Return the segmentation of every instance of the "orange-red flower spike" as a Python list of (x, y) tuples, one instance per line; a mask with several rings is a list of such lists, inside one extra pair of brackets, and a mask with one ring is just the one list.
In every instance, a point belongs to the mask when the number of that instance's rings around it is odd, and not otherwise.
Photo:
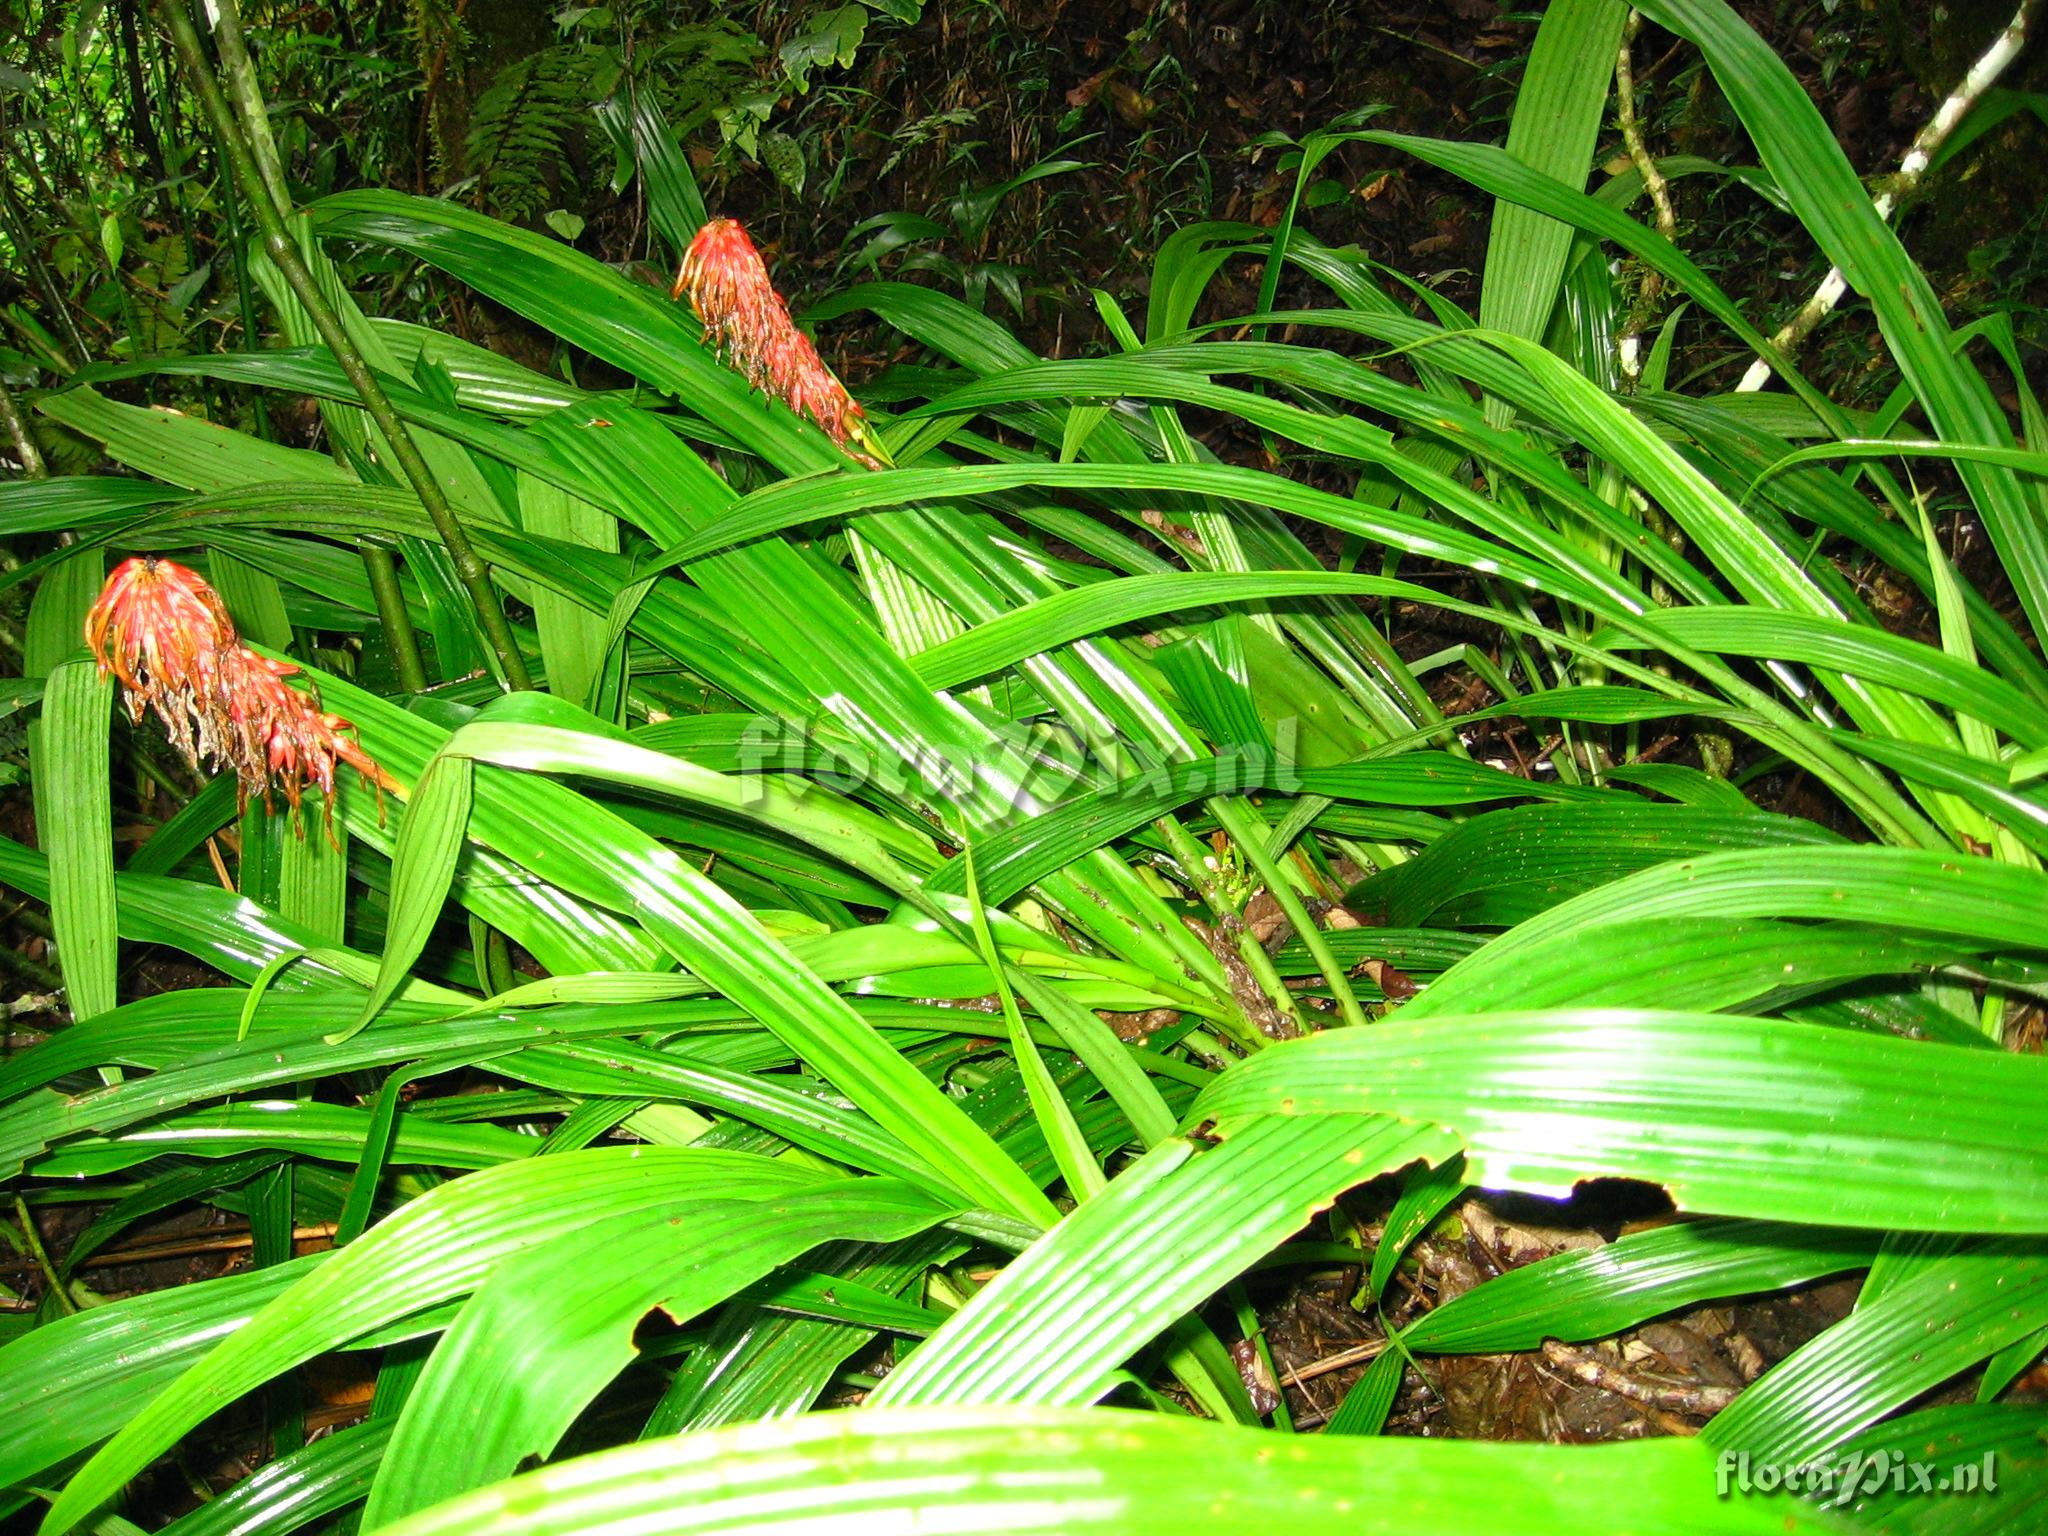
[(322, 712), (317, 694), (293, 689), (282, 680), (301, 671), (295, 664), (265, 658), (241, 644), (223, 601), (197, 573), (175, 562), (148, 556), (127, 560), (112, 573), (87, 616), (84, 633), (102, 671), (121, 681), (131, 718), (139, 721), (145, 707), (155, 710), (172, 742), (193, 765), (234, 770), (242, 803), (280, 788), (295, 811), (309, 782), (321, 792), (331, 818), (336, 762), (346, 762), (381, 792), (398, 785), (361, 747), (341, 734), (352, 729), (346, 719)]
[(710, 345), (760, 389), (811, 419), (859, 461), (875, 469), (888, 464), (887, 452), (867, 424), (863, 410), (820, 358), (811, 340), (795, 325), (754, 244), (738, 221), (718, 217), (703, 224), (684, 257), (671, 297), (689, 295)]

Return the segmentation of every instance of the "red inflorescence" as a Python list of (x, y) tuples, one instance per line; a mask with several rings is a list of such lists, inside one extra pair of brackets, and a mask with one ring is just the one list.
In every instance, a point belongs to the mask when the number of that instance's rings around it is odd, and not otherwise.
[(688, 293), (710, 344), (757, 387), (810, 418), (858, 460), (870, 467), (881, 468), (886, 458), (866, 423), (863, 410), (819, 356), (810, 339), (794, 323), (773, 285), (759, 252), (738, 221), (718, 217), (703, 224), (685, 256), (671, 296)]
[(257, 794), (268, 804), (279, 789), (296, 811), (307, 783), (319, 789), (331, 817), (336, 763), (346, 763), (380, 791), (399, 786), (347, 733), (354, 728), (343, 718), (322, 712), (316, 692), (294, 690), (282, 680), (300, 672), (296, 665), (263, 657), (242, 644), (220, 597), (198, 573), (168, 559), (147, 556), (128, 559), (113, 572), (87, 616), (84, 634), (103, 672), (121, 682), (131, 719), (140, 722), (145, 705), (155, 710), (173, 744), (195, 765), (234, 769), (242, 802)]

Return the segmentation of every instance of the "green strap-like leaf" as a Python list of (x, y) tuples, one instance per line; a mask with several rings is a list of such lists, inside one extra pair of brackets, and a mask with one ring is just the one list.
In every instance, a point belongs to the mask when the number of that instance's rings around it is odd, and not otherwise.
[(109, 734), (113, 685), (84, 657), (57, 665), (48, 675), (41, 718), (33, 740), (33, 785), (39, 841), (48, 859), (49, 900), (68, 1004), (74, 1021), (82, 1021), (116, 1006), (118, 920), (112, 843)]
[(68, 1532), (157, 1455), (222, 1405), (292, 1366), (387, 1323), (473, 1289), (504, 1259), (558, 1235), (566, 1225), (624, 1209), (661, 1207), (691, 1194), (762, 1199), (827, 1177), (766, 1158), (685, 1148), (599, 1149), (502, 1165), (438, 1187), (410, 1204), (272, 1301), (151, 1401), (69, 1481), (44, 1521), (46, 1536)]
[[(1854, 923), (1954, 937), (1972, 947), (2048, 951), (2048, 875), (1978, 859), (1953, 859), (1913, 850), (1810, 844), (1760, 828), (1751, 834), (1738, 820), (1730, 840), (1781, 844), (1674, 859), (1589, 890), (1521, 924), (1445, 975), (1408, 1016), (1481, 1012), (1516, 1006), (1533, 972), (1540, 993), (1549, 991), (1550, 977), (1588, 964), (1578, 947), (1584, 934), (1611, 925), (1621, 931), (1668, 920), (1690, 919), (1710, 928), (1749, 916)], [(1671, 816), (1675, 840), (1686, 835), (1687, 816)], [(1688, 812), (1709, 826), (1714, 813)], [(1532, 808), (1520, 818), (1532, 822), (1544, 808)], [(1452, 841), (1448, 837), (1430, 849), (1427, 858)], [(1667, 814), (1680, 808), (1644, 807)]]
[(383, 1456), (393, 1427), (388, 1420), (376, 1419), (342, 1427), (279, 1459), (270, 1462), (197, 1509), (163, 1528), (166, 1536), (281, 1536), (363, 1499)]
[[(642, 1443), (526, 1474), (386, 1528), (390, 1536), (566, 1536), (627, 1529), (648, 1536), (797, 1536), (803, 1532), (900, 1530), (913, 1506), (922, 1525), (941, 1532), (1062, 1532), (1077, 1536), (1154, 1536), (1198, 1530), (1212, 1536), (1270, 1536), (1278, 1519), (1297, 1536), (1381, 1536), (1426, 1529), (1440, 1536), (1494, 1536), (1567, 1530), (1595, 1536), (1801, 1536), (1841, 1529), (1796, 1499), (1715, 1497), (1716, 1459), (1695, 1443), (1675, 1438), (1596, 1448), (1342, 1437), (1285, 1437), (1178, 1416), (1098, 1410), (948, 1408), (812, 1415)], [(1488, 1489), (1484, 1500), (1447, 1492)]]
[(1852, 1433), (2013, 1342), (2048, 1325), (2048, 1256), (2039, 1243), (2003, 1241), (1971, 1246), (1940, 1261), (1857, 1310), (1771, 1370), (1710, 1424), (1701, 1437), (1718, 1450), (1748, 1452), (1759, 1462), (1804, 1463), (1822, 1455)]
[(1572, 1341), (1599, 1338), (1704, 1300), (1781, 1290), (1868, 1265), (1880, 1241), (1877, 1233), (1770, 1222), (1709, 1220), (1674, 1224), (1636, 1233), (1588, 1250), (1559, 1253), (1503, 1273), (1430, 1312), (1401, 1332), (1410, 1350), (1465, 1354), (1498, 1353), (1539, 1348), (1547, 1337)]
[[(1723, 91), (1750, 133), (1761, 160), (1815, 239), (1855, 291), (1869, 302), (1891, 354), (1943, 441), (2009, 447), (2012, 434), (1984, 378), (1957, 354), (1940, 302), (1927, 278), (1880, 216), (1824, 118), (1780, 57), (1721, 0), (1642, 0), (1644, 15), (1701, 47)], [(1956, 465), (2038, 637), (2048, 633), (2048, 530), (2011, 469), (1967, 457)]]
[[(1506, 152), (1533, 170), (1582, 188), (1591, 165), (1613, 74), (1612, 64), (1628, 10), (1621, 0), (1562, 0), (1546, 8), (1533, 42), (1507, 135)], [(1503, 199), (1496, 204), (1490, 228), (1479, 310), (1480, 325), (1539, 340), (1546, 329), (1573, 236), (1570, 226)]]
[[(1084, 1404), (1100, 1396), (1125, 1358), (1289, 1236), (1345, 1188), (1418, 1160), (1435, 1161), (1455, 1151), (1455, 1142), (1433, 1128), (1385, 1119), (1336, 1124), (1274, 1117), (1246, 1126), (1217, 1147), (1180, 1138), (1160, 1144), (1016, 1260), (889, 1376), (870, 1402), (898, 1405), (1016, 1402)], [(1161, 1267), (1161, 1252), (1174, 1253), (1177, 1262)]]
[(444, 752), (427, 764), (407, 803), (394, 858), (391, 905), (384, 955), (355, 1029), (360, 1029), (374, 1019), (406, 979), (439, 918), (464, 845), (474, 787), (474, 765), (468, 757)]
[(1588, 1009), (1389, 1021), (1367, 1031), (1335, 1031), (1274, 1047), (1234, 1066), (1202, 1093), (1190, 1115), (1218, 1126), (1305, 1126), (1327, 1115), (1395, 1115), (1452, 1130), (1464, 1146), (1472, 1183), (1563, 1198), (1582, 1180), (1605, 1175), (1660, 1183), (1681, 1210), (1787, 1221), (1964, 1232), (2048, 1233), (2048, 1066), (2037, 1059), (1787, 1022), (1713, 1014)]
[[(526, 1455), (546, 1456), (595, 1395), (634, 1357), (633, 1328), (657, 1305), (685, 1321), (828, 1238), (894, 1241), (930, 1226), (951, 1212), (910, 1186), (889, 1180), (866, 1179), (759, 1201), (694, 1200), (583, 1223), (540, 1248), (507, 1261), (468, 1303), (444, 1336), (402, 1411), (363, 1518), (366, 1531), (515, 1471)], [(499, 1384), (484, 1402), (476, 1398), (480, 1380)], [(453, 1442), (446, 1430), (455, 1421), (465, 1426)]]
[(154, 1291), (60, 1318), (0, 1347), (0, 1487), (18, 1486), (116, 1431), (160, 1390), (275, 1297), (326, 1260), (324, 1254), (265, 1269)]

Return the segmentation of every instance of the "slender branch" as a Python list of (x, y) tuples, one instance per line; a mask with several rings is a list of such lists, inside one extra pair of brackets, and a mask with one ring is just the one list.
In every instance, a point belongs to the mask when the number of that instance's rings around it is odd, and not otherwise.
[[(48, 478), (48, 468), (34, 439), (31, 428), (16, 399), (0, 378), (0, 427), (4, 427), (12, 441), (23, 469), (24, 479)], [(18, 652), (22, 645), (11, 625), (0, 622), (0, 642)], [(77, 534), (69, 528), (56, 533), (59, 547), (70, 547), (76, 542)]]
[(424, 693), (429, 686), (417, 640), (398, 579), (396, 564), (389, 550), (377, 545), (365, 543), (360, 550), (371, 588), (381, 627), (390, 645), (394, 665), (401, 687), (408, 693)]
[(59, 1276), (48, 1254), (39, 1230), (22, 1194), (16, 1191), (13, 1198), (14, 1209), (27, 1246), (52, 1295), (66, 1314), (75, 1313), (79, 1308), (75, 1297)]
[(1635, 83), (1632, 64), (1632, 45), (1642, 26), (1641, 13), (1631, 10), (1617, 54), (1616, 70), (1618, 124), (1631, 160), (1640, 174), (1654, 205), (1657, 231), (1668, 240), (1676, 235), (1676, 218), (1667, 180), (1648, 150), (1634, 106)]
[[(219, 0), (216, 36), (231, 93), (244, 123), (249, 125), (253, 158), (272, 205), (281, 218), (290, 218), (291, 203), (281, 160), (271, 133), (258, 79), (248, 52), (235, 0)], [(396, 563), (389, 549), (365, 543), (359, 552), (376, 604), (380, 623), (402, 689), (412, 693), (424, 692), (428, 683), (420, 647), (400, 590)], [(250, 292), (234, 200), (229, 198), (228, 209), (235, 228), (238, 283), (244, 307), (245, 346), (254, 351), (259, 345), (250, 308)]]
[(1256, 831), (1235, 839), (1241, 854), (1263, 880), (1266, 889), (1303, 944), (1328, 985), (1346, 1026), (1363, 1027), (1369, 1022), (1353, 990), (1345, 967), (1338, 961), (1325, 936)]
[[(263, 341), (257, 326), (255, 307), (256, 286), (252, 279), (247, 239), (237, 198), (233, 194), (231, 169), (222, 169), (219, 173), (226, 184), (222, 205), (226, 215), (229, 248), (233, 261), (236, 299), (240, 314), (242, 349), (254, 355), (263, 349)], [(255, 391), (253, 397), (256, 433), (267, 441), (273, 439), (272, 425), (263, 392)], [(227, 152), (216, 135), (214, 142), (217, 165), (226, 167)]]
[[(22, 980), (33, 991), (54, 997), (63, 992), (64, 984), (61, 975), (53, 969), (43, 965), (5, 943), (0, 943), (0, 969)], [(51, 1029), (65, 1027), (68, 1021), (60, 1010), (51, 1018)], [(9, 1017), (19, 1017), (31, 1010), (15, 1008)]]
[(227, 89), (246, 132), (246, 142), (265, 188), (280, 218), (290, 218), (291, 205), (281, 160), (271, 130), (256, 71), (246, 45), (235, 0), (212, 0), (212, 13), (217, 17), (213, 29), (215, 42), (220, 53)]
[[(257, 216), (266, 251), (304, 308), (392, 451), (399, 468), (431, 519), (475, 608), (486, 639), (499, 662), (506, 685), (517, 691), (531, 687), (529, 674), (489, 576), (411, 434), (318, 286), (272, 198), (216, 79), (182, 0), (157, 0), (187, 74), (226, 151), (235, 176)], [(249, 84), (242, 98), (261, 110), (260, 94)]]
[[(1667, 181), (1647, 147), (1634, 106), (1635, 83), (1631, 47), (1643, 24), (1640, 12), (1630, 10), (1618, 49), (1615, 70), (1617, 123), (1628, 154), (1653, 202), (1657, 231), (1668, 240), (1676, 239), (1676, 219)], [(1653, 315), (1662, 287), (1662, 276), (1653, 269), (1645, 271), (1623, 335), (1618, 339), (1617, 348), (1622, 374), (1632, 389), (1641, 369), (1640, 338)]]
[(154, 125), (142, 64), (136, 5), (123, 3), (116, 6), (120, 40), (120, 61), (128, 93), (129, 127), (155, 180), (162, 183), (167, 176), (164, 153)]
[[(1880, 219), (1889, 219), (1901, 200), (1918, 188), (1927, 175), (1936, 154), (1966, 116), (2022, 51), (2033, 16), (2042, 0), (2021, 0), (2018, 10), (1912, 142), (1896, 174), (1872, 202)], [(1847, 284), (1839, 267), (1831, 267), (1816, 292), (1773, 337), (1774, 345), (1788, 357), (1824, 321), (1846, 294)], [(1754, 393), (1768, 382), (1774, 370), (1760, 358), (1752, 363), (1735, 390)]]
[(0, 379), (0, 426), (4, 426), (21, 463), (25, 478), (40, 479), (47, 477), (47, 469), (34, 438), (14, 396), (6, 385), (4, 379)]

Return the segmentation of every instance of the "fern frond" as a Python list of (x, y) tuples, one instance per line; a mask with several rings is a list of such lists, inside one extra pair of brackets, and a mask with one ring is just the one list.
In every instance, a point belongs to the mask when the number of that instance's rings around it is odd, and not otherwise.
[(514, 222), (564, 202), (577, 183), (572, 154), (590, 125), (588, 102), (595, 55), (583, 45), (561, 45), (529, 56), (505, 68), (476, 102), (469, 130), (468, 156), (475, 178), (476, 206)]

